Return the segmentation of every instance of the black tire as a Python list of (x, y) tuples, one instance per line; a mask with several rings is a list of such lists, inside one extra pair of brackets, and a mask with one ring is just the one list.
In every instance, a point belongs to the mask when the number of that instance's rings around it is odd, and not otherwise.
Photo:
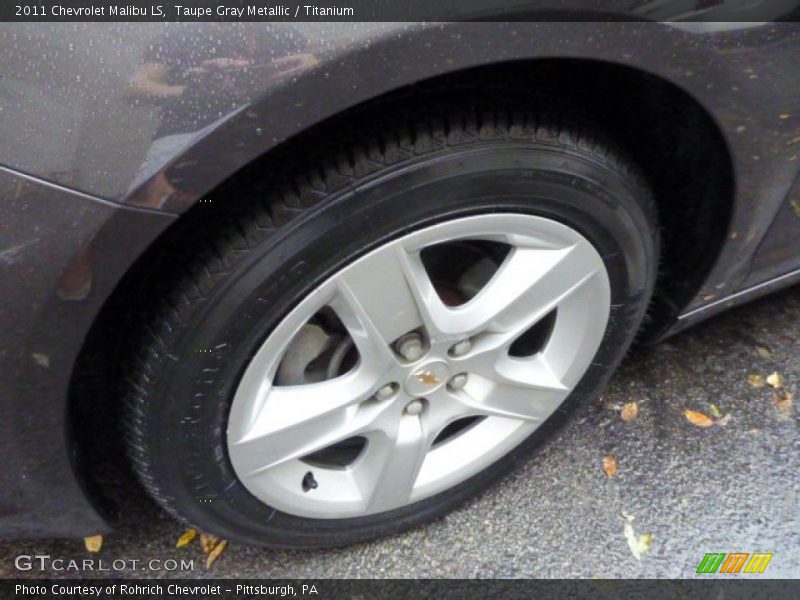
[[(195, 216), (174, 246), (180, 255), (166, 257), (166, 289), (158, 292), (155, 309), (148, 314), (133, 371), (126, 423), (130, 452), (138, 475), (151, 495), (171, 514), (223, 538), (266, 547), (313, 548), (349, 544), (397, 532), (440, 517), (502, 476), (560, 425), (576, 404), (596, 398), (627, 350), (643, 318), (653, 290), (658, 260), (659, 238), (656, 213), (651, 194), (631, 163), (585, 126), (552, 125), (567, 119), (551, 118), (543, 123), (524, 111), (450, 110), (439, 117), (428, 117), (354, 138), (329, 151), (307, 168), (299, 168), (282, 191), (262, 194), (254, 187), (248, 200), (212, 213), (211, 220)], [(605, 336), (592, 365), (564, 405), (533, 435), (496, 463), (450, 490), (400, 509), (366, 517), (331, 520), (303, 518), (277, 511), (252, 496), (235, 476), (226, 452), (226, 421), (234, 390), (250, 357), (273, 327), (306, 292), (344, 264), (382, 242), (413, 229), (458, 216), (501, 210), (551, 217), (576, 229), (592, 242), (604, 260), (611, 283), (612, 310)]]

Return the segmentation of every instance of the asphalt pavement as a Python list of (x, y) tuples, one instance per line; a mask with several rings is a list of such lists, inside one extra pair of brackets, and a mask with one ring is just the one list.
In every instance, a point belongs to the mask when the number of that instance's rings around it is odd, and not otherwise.
[[(354, 577), (692, 577), (706, 552), (768, 552), (774, 555), (762, 577), (800, 577), (800, 444), (798, 408), (800, 389), (800, 286), (726, 313), (654, 347), (633, 349), (602, 398), (580, 409), (574, 419), (509, 478), (440, 521), (388, 539), (332, 551), (278, 552), (230, 544), (208, 570), (197, 541), (179, 550), (174, 544), (184, 529), (145, 500), (134, 486), (125, 493), (124, 516), (116, 531), (106, 536), (100, 554), (89, 555), (81, 540), (0, 541), (0, 577), (78, 576), (327, 578)], [(194, 559), (194, 571), (134, 570), (115, 572), (15, 570), (15, 557), (25, 554), (67, 559), (102, 558), (107, 566), (116, 559), (161, 560)], [(783, 403), (776, 403), (771, 386), (756, 387), (748, 380), (753, 374), (765, 378), (777, 371), (784, 387)], [(691, 423), (683, 412), (688, 409), (704, 414), (714, 423), (706, 428)], [(624, 422), (621, 407), (635, 401), (639, 415)], [(610, 478), (604, 471), (603, 458), (614, 457), (617, 472)]]

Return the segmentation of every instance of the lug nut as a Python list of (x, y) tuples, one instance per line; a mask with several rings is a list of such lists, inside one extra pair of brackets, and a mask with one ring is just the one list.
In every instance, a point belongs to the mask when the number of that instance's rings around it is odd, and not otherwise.
[(422, 401), (417, 399), (418, 400), (414, 400), (407, 405), (404, 412), (408, 415), (413, 416), (419, 415), (423, 411), (423, 406)]
[(398, 387), (397, 383), (390, 383), (382, 387), (375, 392), (375, 397), (380, 400), (384, 400), (392, 397), (395, 393)]
[(403, 336), (396, 342), (395, 347), (399, 355), (408, 361), (416, 361), (424, 355), (425, 351), (422, 339), (420, 335), (416, 333), (410, 333)]
[(468, 337), (459, 341), (451, 347), (449, 353), (453, 356), (461, 356), (465, 354), (470, 351), (471, 347), (471, 341)]
[(468, 375), (465, 373), (462, 373), (455, 375), (450, 379), (448, 383), (448, 387), (452, 390), (459, 390), (463, 388), (466, 384), (468, 380)]

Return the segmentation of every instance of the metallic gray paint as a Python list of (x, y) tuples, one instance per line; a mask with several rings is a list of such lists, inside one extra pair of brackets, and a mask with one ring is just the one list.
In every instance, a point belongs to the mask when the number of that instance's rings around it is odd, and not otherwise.
[[(154, 206), (179, 214), (247, 163), (300, 132), (345, 109), (393, 89), (472, 67), (509, 61), (564, 57), (611, 62), (644, 70), (674, 84), (692, 95), (714, 118), (728, 144), (734, 163), (737, 203), (747, 202), (752, 211), (736, 210), (730, 240), (704, 290), (688, 308), (693, 309), (734, 291), (748, 274), (750, 257), (777, 213), (798, 170), (795, 139), (800, 131), (799, 99), (790, 95), (796, 84), (795, 56), (800, 47), (799, 30), (793, 23), (723, 23), (721, 29), (706, 23), (684, 24), (613, 22), (597, 23), (271, 24), (252, 23), (238, 24), (8, 24), (0, 27), (0, 49), (6, 57), (1, 67), (4, 109), (0, 115), (0, 163), (121, 203)], [(131, 97), (131, 80), (148, 47), (161, 39), (170, 44), (187, 44), (201, 30), (206, 38), (265, 37), (258, 60), (265, 68), (238, 76), (231, 86), (214, 88), (199, 104), (187, 99), (185, 111), (195, 111), (198, 130), (169, 149), (153, 151), (160, 119), (158, 106)], [(192, 178), (192, 189), (153, 198), (154, 183), (170, 165), (180, 165), (184, 179)], [(222, 104), (232, 107), (225, 115), (218, 110)], [(765, 95), (765, 89), (784, 91)]]
[[(2, 276), (2, 303), (0, 307), (0, 441), (4, 466), (0, 471), (0, 532), (4, 535), (34, 535), (67, 536), (106, 531), (108, 526), (95, 510), (76, 477), (75, 449), (69, 434), (66, 403), (71, 374), (83, 340), (96, 315), (120, 277), (139, 253), (175, 219), (170, 215), (117, 206), (0, 168), (0, 272)], [(89, 251), (92, 269), (91, 290), (83, 301), (67, 301), (59, 297), (63, 276), (76, 256)]]

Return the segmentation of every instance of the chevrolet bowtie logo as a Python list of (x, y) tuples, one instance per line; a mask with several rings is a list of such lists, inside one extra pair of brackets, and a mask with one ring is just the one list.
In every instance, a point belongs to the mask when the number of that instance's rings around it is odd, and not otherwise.
[(415, 374), (415, 375), (419, 382), (428, 385), (436, 385), (440, 383), (440, 381), (435, 374), (431, 371), (427, 370), (423, 370)]

